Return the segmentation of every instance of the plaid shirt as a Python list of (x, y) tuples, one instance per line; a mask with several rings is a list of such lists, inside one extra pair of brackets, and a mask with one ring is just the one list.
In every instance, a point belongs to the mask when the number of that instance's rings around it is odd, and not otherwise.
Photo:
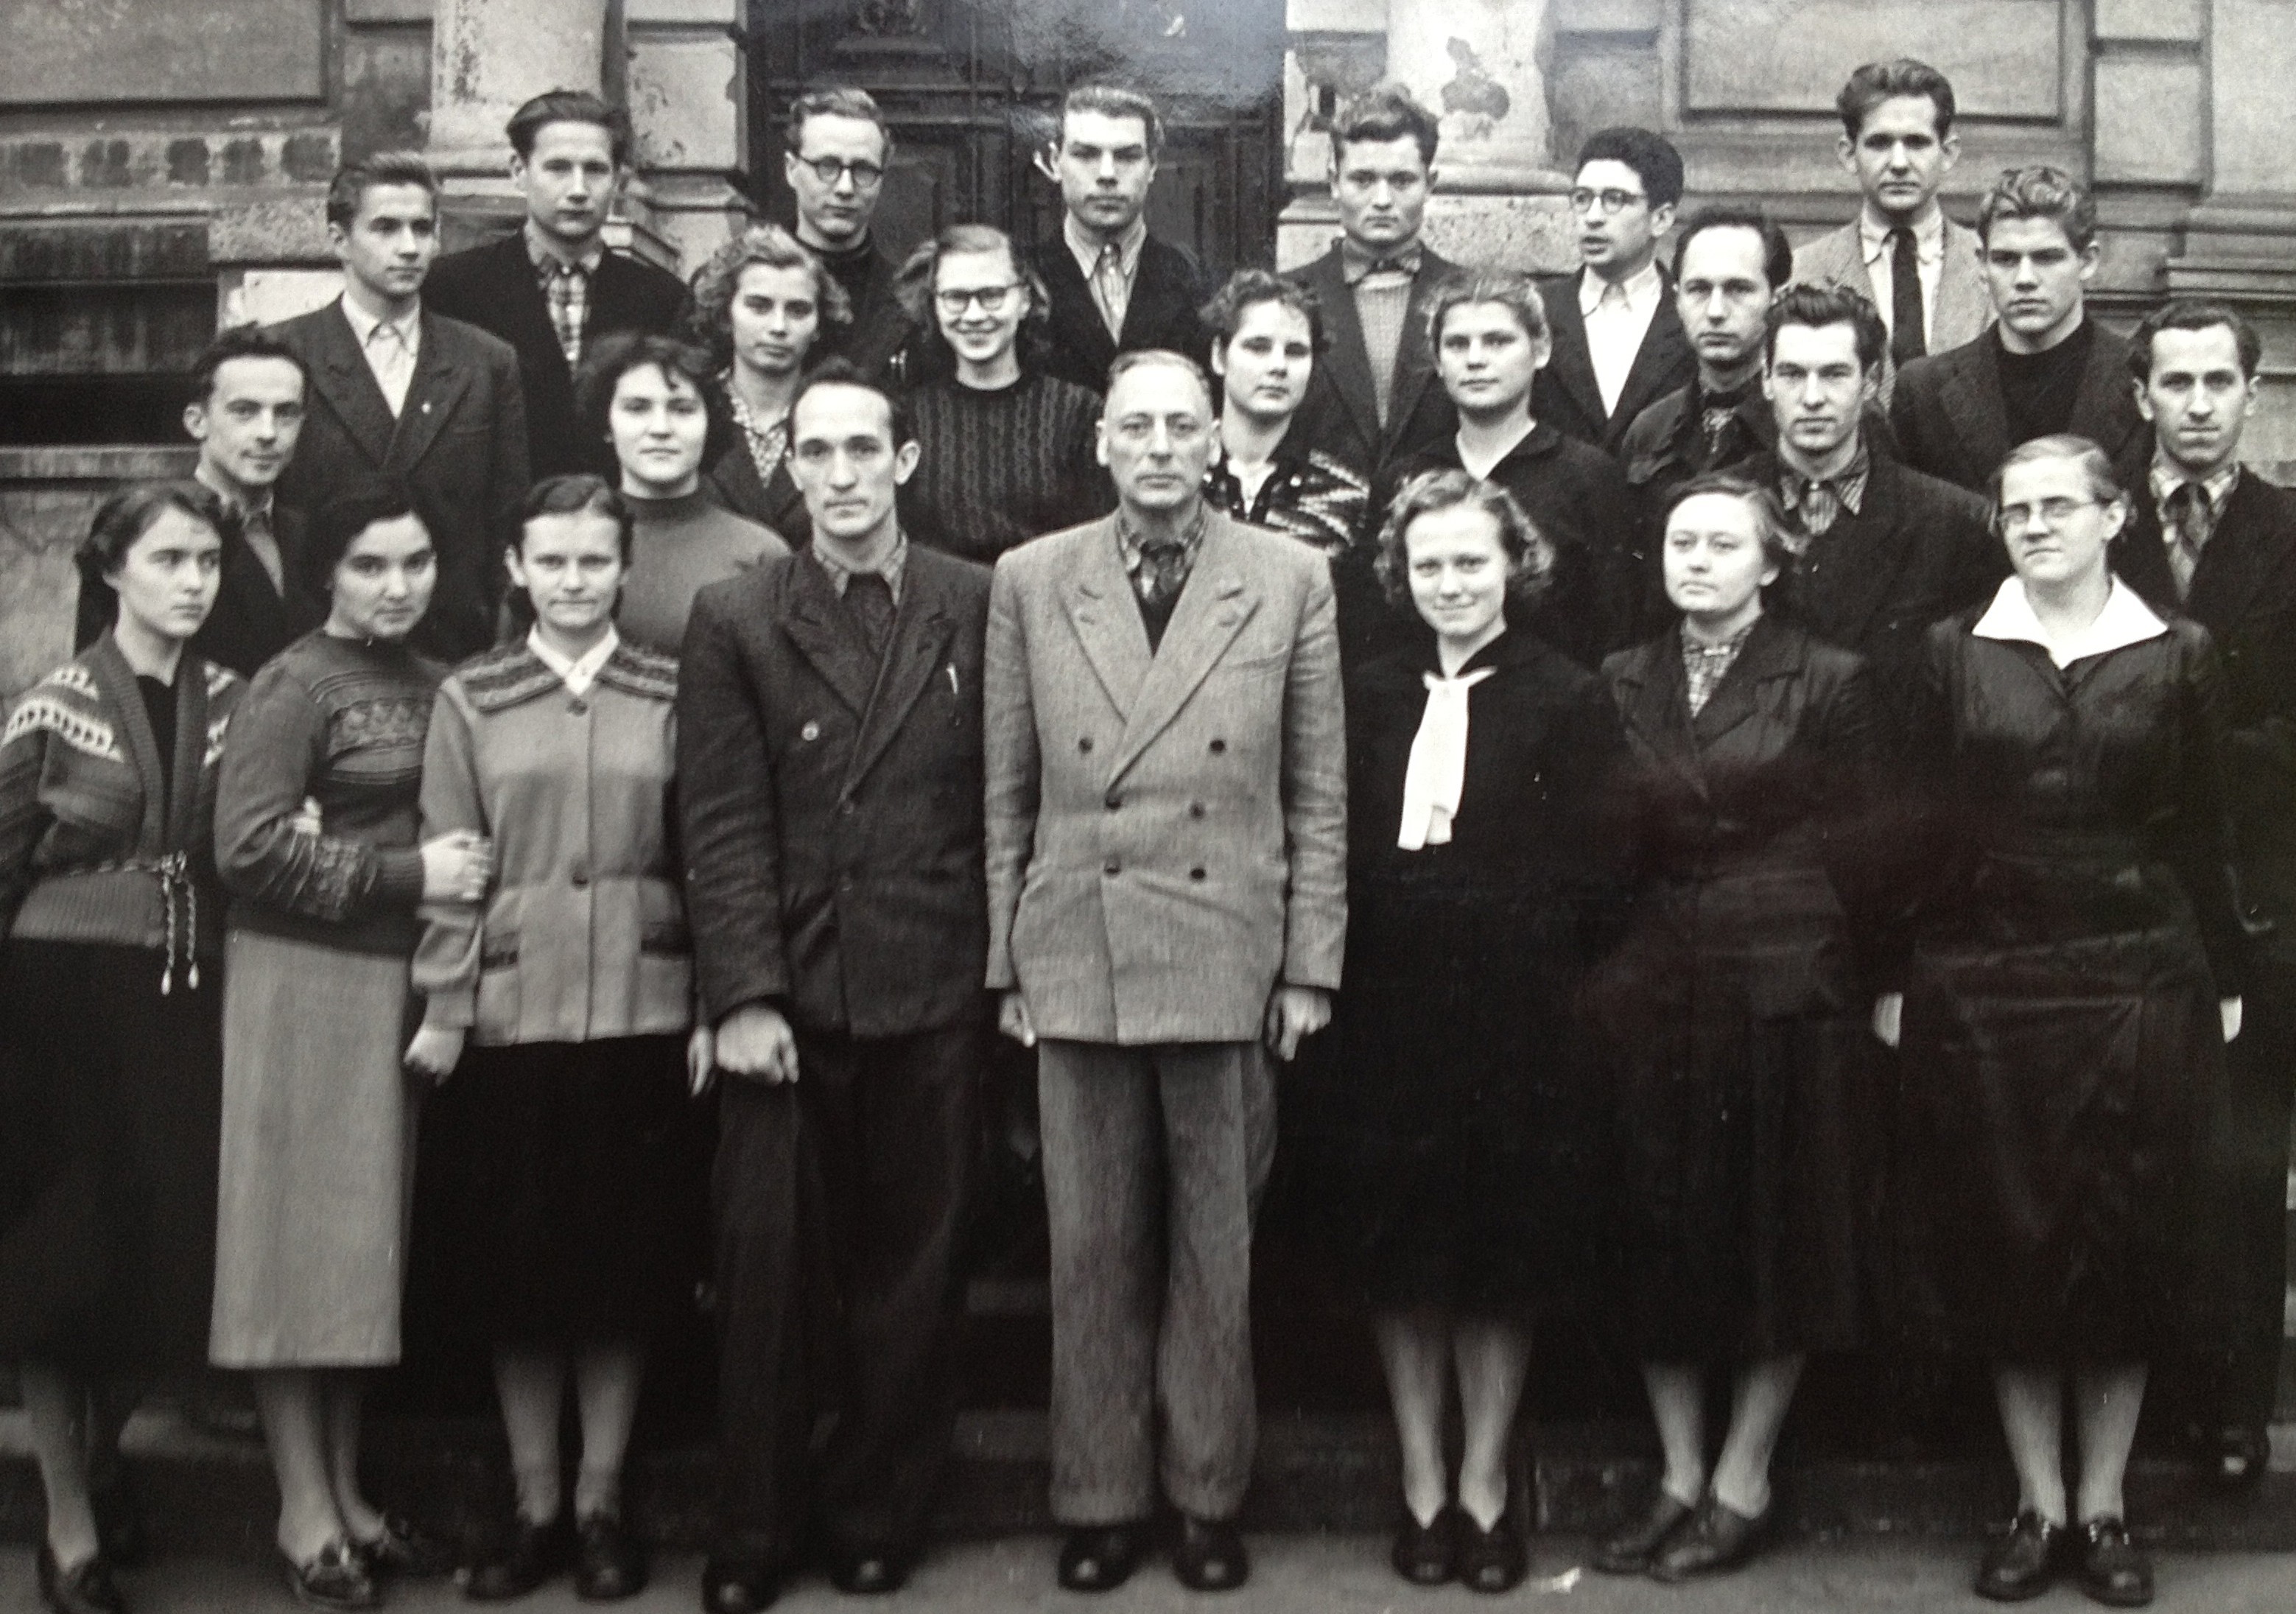
[(731, 369), (719, 376), (729, 413), (743, 435), (761, 481), (769, 482), (788, 451), (788, 418), (786, 414), (768, 422), (760, 421), (733, 386)]
[(525, 242), (547, 305), (554, 329), (570, 368), (579, 364), (587, 315), (589, 284), (604, 256), (603, 247), (597, 247), (578, 262), (570, 265), (549, 251), (530, 220), (524, 227)]
[(1177, 561), (1167, 569), (1152, 564), (1148, 550), (1128, 516), (1119, 511), (1117, 528), (1119, 559), (1139, 597), (1152, 603), (1177, 595), (1184, 586), (1200, 551), (1206, 528), (1206, 510), (1201, 504), (1192, 522), (1177, 541)]
[[(866, 569), (884, 578), (889, 594), (897, 607), (899, 602), (908, 545), (905, 533), (897, 533), (893, 546), (877, 566)], [(808, 545), (807, 551), (822, 568), (840, 599), (846, 594), (849, 584), (857, 572), (832, 557), (824, 547), (816, 544)]]
[(1729, 671), (1743, 647), (1755, 623), (1750, 623), (1724, 643), (1708, 644), (1694, 638), (1685, 623), (1681, 631), (1682, 653), (1689, 710), (1696, 717)]

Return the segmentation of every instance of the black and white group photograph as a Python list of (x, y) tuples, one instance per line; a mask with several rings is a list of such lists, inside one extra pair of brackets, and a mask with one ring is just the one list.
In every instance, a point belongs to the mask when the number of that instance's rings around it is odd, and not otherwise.
[(862, 1610), (1892, 1614), (2012, 1603), (2252, 1614), (2296, 1604), (2296, 0), (0, 0), (0, 1612)]

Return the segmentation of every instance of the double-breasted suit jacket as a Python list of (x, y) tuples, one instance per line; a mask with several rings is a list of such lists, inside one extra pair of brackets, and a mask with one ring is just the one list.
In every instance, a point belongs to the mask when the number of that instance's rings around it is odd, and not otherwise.
[(882, 1038), (947, 1025), (980, 1010), (986, 941), (981, 849), (982, 647), (990, 584), (985, 568), (910, 545), (896, 622), (881, 666), (872, 663), (825, 569), (808, 553), (771, 561), (697, 594), (680, 660), (678, 766), (690, 913), (703, 1005), (713, 1022), (745, 1003), (768, 1001), (811, 1029)]
[[(1995, 322), (1995, 313), (1981, 264), (1982, 243), (1976, 233), (1948, 217), (1943, 220), (1942, 250), (1935, 302), (1929, 309), (1925, 341), (1926, 353), (1940, 354), (1974, 340)], [(1865, 255), (1860, 223), (1854, 220), (1794, 251), (1792, 283), (1849, 290), (1882, 309)], [(1885, 350), (1880, 398), (1885, 408), (1894, 393), (1897, 367)]]
[(1111, 338), (1090, 288), (1062, 230), (1057, 229), (1029, 255), (1032, 266), (1044, 281), (1051, 299), (1049, 316), (1052, 348), (1043, 366), (1045, 373), (1104, 395), (1109, 386), (1109, 367), (1119, 353), (1152, 349), (1177, 351), (1200, 365), (1209, 365), (1209, 335), (1197, 312), (1214, 289), (1192, 255), (1151, 233), (1143, 243), (1119, 338)]
[(414, 492), (438, 553), (438, 585), (430, 608), (414, 637), (414, 649), (460, 660), (491, 643), (505, 578), (502, 555), (518, 534), (520, 512), (529, 486), (526, 419), (517, 356), (507, 342), (427, 309), (422, 312), (416, 367), (400, 414), (394, 418), (339, 301), (273, 327), (305, 364), (309, 383), (306, 418), (294, 457), (278, 485), (278, 498), (305, 512), (315, 510), (350, 478), (384, 474), (402, 479)]
[(1673, 278), (1661, 270), (1660, 299), (1613, 410), (1605, 412), (1579, 305), (1582, 270), (1540, 278), (1538, 283), (1546, 308), (1552, 338), (1552, 356), (1535, 379), (1531, 405), (1533, 417), (1618, 457), (1628, 430), (1644, 409), (1668, 393), (1693, 383), (1696, 378), (1696, 356), (1677, 309)]
[(1007, 553), (997, 563), (988, 626), (987, 784), (991, 987), (1021, 989), (1041, 1036), (1128, 1045), (1254, 1040), (1275, 982), (1333, 990), (1339, 984), (1345, 930), (1345, 740), (1333, 594), (1323, 557), (1299, 543), (1207, 512), (1201, 546), (1158, 648), (1152, 651), (1133, 586), (1121, 563), (1114, 516), (1046, 537)]
[(1383, 424), (1354, 291), (1346, 280), (1342, 249), (1336, 243), (1322, 257), (1291, 277), (1316, 293), (1329, 342), (1315, 364), (1300, 415), (1306, 442), (1374, 479), (1394, 461), (1445, 442), (1457, 430), (1456, 409), (1437, 377), (1426, 319), (1430, 302), (1444, 283), (1462, 274), (1459, 266), (1423, 245), (1396, 358), (1388, 416)]
[[(1909, 363), (1899, 374), (1889, 409), (1903, 463), (1929, 475), (1980, 492), (2013, 447), (2002, 389), (1999, 332), (1989, 328), (1963, 346)], [(2128, 368), (2128, 342), (2098, 325), (2066, 431), (2095, 442), (2116, 464), (2143, 431)]]

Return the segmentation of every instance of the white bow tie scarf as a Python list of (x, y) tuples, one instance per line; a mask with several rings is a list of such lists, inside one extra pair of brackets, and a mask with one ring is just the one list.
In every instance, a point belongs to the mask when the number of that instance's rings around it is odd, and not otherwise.
[(1406, 774), (1398, 847), (1408, 851), (1448, 843), (1464, 783), (1469, 723), (1469, 691), (1496, 670), (1485, 668), (1448, 678), (1434, 672), (1423, 675), (1429, 696), (1410, 752)]

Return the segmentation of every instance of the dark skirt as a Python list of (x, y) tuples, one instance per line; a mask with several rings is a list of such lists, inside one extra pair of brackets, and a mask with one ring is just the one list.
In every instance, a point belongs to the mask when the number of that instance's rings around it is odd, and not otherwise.
[(2225, 1088), (2217, 992), (2190, 924), (2172, 924), (2020, 945), (1999, 940), (1919, 948), (1905, 1007), (1897, 1190), (1906, 1322), (1915, 1343), (2012, 1362), (2132, 1361), (2206, 1341), (2218, 1312), (2203, 1288), (2195, 1236), (2205, 1225), (2210, 1142), (2219, 1135)]
[(1346, 990), (1330, 1090), (1313, 1100), (1333, 1254), (1342, 1273), (1377, 1311), (1433, 1307), (1513, 1321), (1575, 1308), (1585, 1289), (1595, 1122), (1570, 1006), (1578, 958), (1574, 912), (1540, 890), (1469, 889), (1447, 882), (1371, 884), (1354, 890)]
[(158, 1374), (197, 1371), (206, 1361), (214, 1266), (220, 1119), (220, 971), (209, 961), (195, 990), (179, 971), (168, 993), (159, 990), (165, 961), (158, 950), (64, 942), (11, 942), (0, 964), (0, 1359), (46, 1361), (86, 1373)]
[(443, 1154), (455, 1163), (460, 1181), (447, 1189), (461, 1231), (451, 1253), (463, 1315), (492, 1343), (562, 1346), (646, 1340), (689, 1297), (706, 1256), (708, 1138), (706, 1110), (687, 1097), (684, 1034), (470, 1049), (426, 1119), (457, 1133)]

